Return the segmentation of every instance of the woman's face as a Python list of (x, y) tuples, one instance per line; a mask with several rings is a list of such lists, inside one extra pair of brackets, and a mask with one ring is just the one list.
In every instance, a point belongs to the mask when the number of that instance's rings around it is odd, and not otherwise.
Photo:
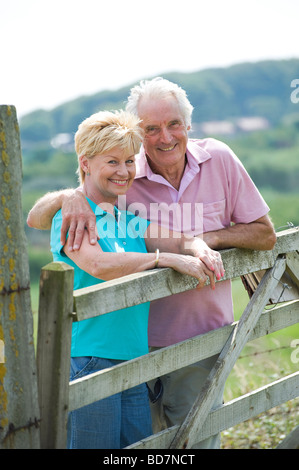
[(124, 195), (132, 184), (136, 173), (135, 162), (135, 155), (131, 154), (126, 150), (117, 147), (102, 154), (98, 154), (89, 160), (84, 156), (80, 159), (81, 166), (85, 172), (84, 188), (88, 197), (97, 203), (105, 201), (113, 204), (118, 196)]

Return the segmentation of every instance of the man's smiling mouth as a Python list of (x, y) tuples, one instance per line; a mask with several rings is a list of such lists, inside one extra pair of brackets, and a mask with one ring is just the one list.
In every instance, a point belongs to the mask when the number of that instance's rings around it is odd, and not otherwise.
[(167, 148), (160, 148), (161, 151), (165, 152), (173, 150), (175, 147), (175, 145), (172, 146)]

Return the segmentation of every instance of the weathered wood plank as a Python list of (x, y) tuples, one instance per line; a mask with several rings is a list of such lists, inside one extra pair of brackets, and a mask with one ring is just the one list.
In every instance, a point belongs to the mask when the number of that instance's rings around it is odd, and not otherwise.
[(234, 330), (221, 352), (217, 361), (210, 373), (207, 379), (202, 391), (192, 407), (185, 420), (181, 426), (170, 447), (174, 449), (186, 448), (190, 448), (197, 438), (198, 433), (204, 422), (216, 398), (223, 386), (240, 353), (250, 336), (250, 332), (255, 325), (269, 299), (269, 295), (276, 286), (285, 270), (286, 264), (285, 259), (278, 258), (275, 262), (275, 266), (266, 273), (245, 310), (238, 324), (238, 328)]
[(69, 387), (70, 360), (72, 317), (73, 285), (74, 269), (67, 264), (58, 262), (49, 264), (42, 269), (40, 281), (40, 294), (37, 352), (37, 360), (39, 399), (41, 414), (41, 449), (60, 449), (66, 446)]
[[(169, 373), (177, 369), (214, 355), (220, 353), (233, 330), (237, 328), (238, 322), (232, 324), (168, 347), (153, 352), (148, 355), (126, 362), (108, 370), (104, 370), (81, 379), (71, 382), (70, 386), (69, 409), (72, 410), (91, 403), (96, 399), (101, 399), (149, 380), (155, 377)], [(263, 312), (256, 326), (251, 333), (249, 341), (274, 332), (295, 324), (299, 322), (299, 300)]]
[(150, 301), (195, 288), (198, 283), (192, 276), (184, 276), (174, 270), (166, 268), (157, 270), (152, 270), (141, 273), (134, 274), (106, 282), (97, 286), (80, 289), (74, 291), (74, 310), (76, 313), (76, 320), (81, 320), (131, 306)]
[[(81, 320), (148, 301), (151, 301), (177, 293), (192, 289), (197, 285), (197, 281), (193, 277), (183, 275), (169, 268), (164, 268), (135, 274), (110, 281), (104, 283), (99, 285), (77, 290), (74, 293), (74, 310), (76, 313), (75, 320)], [(234, 249), (222, 251), (222, 257), (225, 268), (226, 274), (224, 279), (220, 281), (236, 278), (244, 274), (270, 268), (274, 263), (277, 255), (291, 251), (299, 250), (299, 229), (290, 229), (277, 235), (277, 242), (273, 251), (258, 251)]]
[(287, 253), (286, 257), (287, 263), (287, 271), (290, 276), (295, 284), (297, 285), (295, 286), (299, 286), (299, 249), (297, 252)]
[(286, 436), (286, 438), (275, 448), (278, 449), (299, 449), (299, 426), (297, 426), (290, 434)]
[[(294, 399), (299, 396), (299, 372), (290, 375), (233, 400), (215, 409), (210, 411), (205, 422), (197, 435), (197, 443), (209, 437), (239, 424), (286, 402)], [(160, 432), (128, 447), (128, 449), (167, 449), (170, 445), (179, 429), (177, 425)]]
[(18, 124), (15, 107), (11, 106), (0, 106), (0, 240), (1, 261), (0, 266), (0, 341), (1, 345), (0, 364), (0, 449), (18, 449), (39, 448), (39, 421), (40, 417), (38, 404), (37, 380), (33, 338), (33, 320), (31, 306), (29, 265), (21, 202), (22, 162)]

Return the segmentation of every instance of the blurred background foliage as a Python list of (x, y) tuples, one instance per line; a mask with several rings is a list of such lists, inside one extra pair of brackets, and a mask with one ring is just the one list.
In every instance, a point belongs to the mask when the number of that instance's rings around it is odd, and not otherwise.
[[(291, 94), (294, 90), (290, 83), (299, 76), (299, 59), (238, 64), (230, 67), (209, 69), (191, 73), (169, 73), (162, 76), (183, 86), (194, 108), (191, 138), (216, 137), (230, 145), (244, 165), (271, 208), (271, 216), (277, 230), (289, 222), (299, 226), (299, 104), (291, 100)], [(50, 110), (37, 110), (21, 118), (20, 123), (23, 163), (23, 208), (25, 229), (28, 239), (31, 275), (33, 283), (38, 280), (41, 266), (52, 260), (49, 248), (49, 233), (27, 228), (26, 221), (28, 212), (36, 200), (48, 191), (77, 186), (77, 160), (73, 145), (73, 137), (80, 122), (91, 114), (102, 109), (124, 109), (126, 99), (133, 84), (115, 91), (106, 90), (91, 96), (83, 96)]]

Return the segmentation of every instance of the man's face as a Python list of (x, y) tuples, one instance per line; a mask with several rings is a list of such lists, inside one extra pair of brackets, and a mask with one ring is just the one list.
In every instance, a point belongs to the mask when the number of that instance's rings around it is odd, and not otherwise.
[(185, 155), (188, 138), (188, 130), (185, 125), (182, 113), (179, 108), (176, 98), (170, 95), (167, 98), (150, 100), (145, 98), (141, 99), (138, 108), (139, 117), (142, 121), (141, 126), (145, 133), (143, 144), (151, 167), (157, 171), (176, 166), (182, 164), (185, 160)]

